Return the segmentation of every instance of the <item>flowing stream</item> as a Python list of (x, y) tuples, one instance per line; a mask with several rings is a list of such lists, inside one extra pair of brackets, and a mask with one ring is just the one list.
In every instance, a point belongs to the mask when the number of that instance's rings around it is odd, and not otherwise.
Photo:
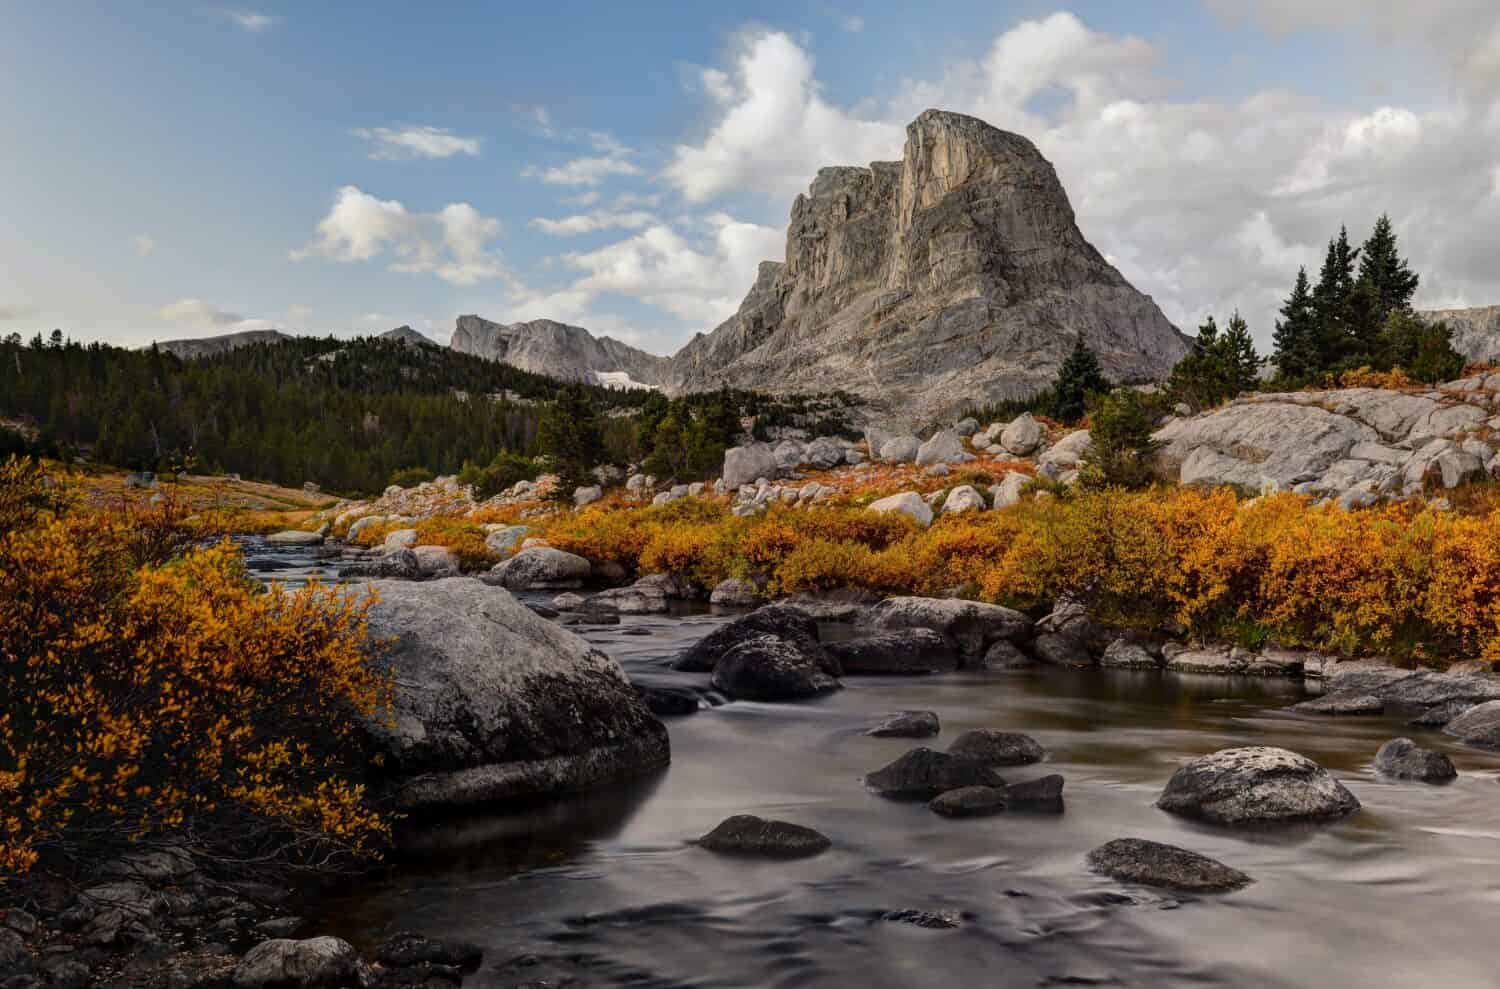
[[(1407, 728), (1401, 718), (1314, 718), (1283, 711), (1317, 686), (1282, 680), (1052, 669), (912, 678), (846, 678), (844, 691), (807, 704), (715, 703), (704, 675), (671, 673), (663, 664), (725, 617), (699, 613), (624, 618), (621, 625), (578, 629), (642, 682), (696, 687), (711, 707), (671, 720), (672, 766), (651, 778), (575, 797), (414, 829), (394, 867), (325, 900), (318, 925), (364, 946), (403, 928), (475, 941), (486, 950), (485, 966), (465, 986), (812, 987), (983, 986), (1486, 987), (1500, 983), (1500, 945), (1491, 940), (1500, 908), (1500, 756), (1457, 746), (1438, 733)], [(1152, 806), (1174, 768), (1190, 757), (1242, 744), (1276, 744), (1304, 753), (1337, 774), (1365, 805), (1339, 823), (1250, 830), (1195, 825)], [(1057, 772), (1066, 777), (1066, 813), (952, 820), (866, 792), (860, 779), (919, 743), (943, 748), (961, 731), (979, 726), (1026, 732), (1047, 747), (1045, 763), (1000, 771), (1011, 782)], [(1142, 837), (1192, 848), (1251, 874), (1254, 885), (1226, 896), (1191, 896), (1128, 886), (1086, 872), (1084, 854), (1117, 837)], [(790, 863), (721, 858), (687, 843), (738, 812), (814, 826), (834, 841), (830, 852)], [(1449, 753), (1461, 776), (1447, 786), (1383, 782), (1369, 768), (1378, 746), (1400, 734)], [(902, 708), (937, 711), (943, 734), (923, 742), (865, 737), (862, 730)], [(307, 551), (268, 551), (246, 547), (258, 574), (299, 580), (315, 569)], [(951, 912), (963, 918), (955, 929), (929, 929), (880, 917), (897, 910)]]

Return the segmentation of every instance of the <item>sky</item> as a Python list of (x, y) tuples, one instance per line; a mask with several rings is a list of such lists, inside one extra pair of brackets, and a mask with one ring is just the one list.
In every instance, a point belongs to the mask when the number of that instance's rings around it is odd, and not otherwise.
[(0, 0), (0, 332), (50, 331), (127, 345), (255, 328), (353, 336), (408, 324), (445, 343), (459, 313), (505, 321), (556, 318), (665, 354), (733, 314), (763, 259), (782, 259), (789, 205), (822, 166), (900, 159), (906, 124), (928, 106), (964, 112), (1028, 136), (1057, 167), (1085, 235), (1181, 328), (1240, 309), (1264, 346), (1298, 265), (1315, 270), (1341, 223), (1358, 239), (1387, 211), (1422, 282), (1416, 302), (1430, 308), (1500, 304), (1500, 5), (1491, 0), (1205, 0), (1054, 3), (952, 0), (940, 8), (896, 2), (633, 3), (275, 2)]

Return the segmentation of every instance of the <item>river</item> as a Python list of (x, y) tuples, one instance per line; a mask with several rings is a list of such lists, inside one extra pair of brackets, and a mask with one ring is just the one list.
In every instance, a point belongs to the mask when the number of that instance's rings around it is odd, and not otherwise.
[[(1449, 744), (1439, 733), (1406, 728), (1401, 718), (1316, 719), (1283, 710), (1317, 687), (1284, 680), (1046, 669), (899, 679), (847, 678), (842, 692), (800, 704), (721, 703), (669, 722), (673, 751), (671, 768), (631, 785), (415, 830), (393, 868), (325, 901), (318, 925), (364, 946), (401, 928), (475, 941), (486, 951), (485, 966), (465, 986), (814, 987), (1006, 986), (1487, 987), (1499, 983), (1500, 947), (1488, 942), (1500, 909), (1500, 756)], [(1246, 831), (1196, 825), (1152, 806), (1172, 771), (1188, 757), (1242, 744), (1277, 744), (1303, 753), (1335, 772), (1365, 805), (1339, 823)], [(1066, 813), (952, 820), (866, 792), (860, 778), (918, 744), (943, 747), (962, 730), (981, 727), (1027, 732), (1048, 749), (1045, 763), (1001, 771), (1012, 782), (1056, 772), (1066, 777)], [(1117, 837), (1142, 837), (1189, 847), (1251, 874), (1256, 883), (1228, 896), (1186, 896), (1124, 885), (1086, 872), (1084, 854)], [(707, 676), (672, 673), (662, 664), (725, 617), (689, 613), (625, 618), (621, 624), (579, 630), (641, 681), (706, 689)], [(833, 849), (815, 858), (788, 863), (721, 858), (687, 843), (737, 812), (811, 825), (831, 837)], [(1403, 733), (1449, 753), (1461, 775), (1447, 786), (1381, 782), (1369, 768), (1379, 744)], [(884, 715), (900, 709), (933, 709), (942, 719), (942, 735), (924, 743), (861, 734)], [(879, 918), (890, 910), (956, 912), (960, 927), (935, 930)], [(306, 557), (274, 574), (301, 579)]]

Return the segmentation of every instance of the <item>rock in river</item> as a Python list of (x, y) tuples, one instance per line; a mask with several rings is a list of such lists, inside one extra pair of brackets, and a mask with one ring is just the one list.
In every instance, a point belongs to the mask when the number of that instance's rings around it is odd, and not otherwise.
[(879, 628), (890, 630), (898, 629), (927, 628), (942, 635), (965, 656), (981, 657), (988, 646), (1002, 639), (1014, 642), (1023, 641), (1030, 636), (1032, 622), (1022, 613), (997, 605), (959, 599), (908, 597), (893, 597), (880, 602), (871, 612), (872, 623)]
[(1088, 853), (1087, 862), (1090, 870), (1124, 881), (1191, 892), (1218, 892), (1240, 889), (1253, 881), (1248, 875), (1203, 855), (1174, 846), (1136, 838), (1125, 838), (1111, 841)]
[(727, 819), (697, 841), (699, 846), (715, 852), (783, 858), (805, 857), (818, 854), (830, 847), (831, 843), (827, 837), (813, 829), (785, 822), (765, 819), (751, 815), (737, 815)]
[(1061, 813), (1064, 809), (1062, 793), (1065, 781), (1063, 776), (1056, 774), (1051, 774), (1032, 780), (1009, 784), (1007, 788), (1008, 803), (1012, 809), (1037, 813)]
[(648, 710), (615, 661), (571, 633), (535, 615), (506, 592), (470, 577), (420, 583), (381, 581), (371, 585), (380, 598), (368, 614), (371, 640), (389, 640), (377, 659), (383, 668), (397, 670), (393, 710), (367, 720), (366, 731), (384, 762), (395, 804), (402, 809), (469, 806), (531, 795), (573, 791), (645, 773), (669, 762), (668, 734), (659, 719)]
[(956, 758), (991, 766), (1010, 766), (1031, 764), (1039, 761), (1046, 755), (1042, 746), (1026, 734), (985, 729), (975, 729), (964, 732), (949, 745), (947, 753)]
[(1008, 801), (1007, 787), (979, 786), (967, 786), (940, 794), (929, 802), (929, 809), (938, 814), (949, 817), (970, 817), (987, 816), (1002, 812), (1006, 809)]
[[(770, 605), (722, 625), (698, 642), (684, 650), (671, 665), (676, 670), (694, 672), (712, 672), (723, 655), (739, 643), (764, 635), (770, 635), (799, 642), (809, 651), (818, 643), (818, 626), (812, 616), (797, 608), (785, 605)], [(842, 673), (835, 660), (829, 655), (825, 660), (819, 659), (826, 672), (834, 677)]]
[(1457, 737), (1466, 743), (1485, 748), (1500, 748), (1500, 700), (1479, 704), (1470, 708), (1450, 721), (1444, 728), (1444, 732)]
[(1360, 803), (1344, 786), (1314, 761), (1285, 749), (1266, 745), (1225, 749), (1190, 761), (1172, 776), (1157, 803), (1159, 809), (1220, 824), (1244, 824), (1334, 818), (1359, 810)]
[(845, 675), (914, 675), (952, 671), (958, 668), (958, 655), (941, 634), (924, 628), (894, 630), (865, 637), (828, 643), (825, 648), (837, 658)]
[(1373, 767), (1381, 774), (1391, 778), (1429, 782), (1448, 782), (1457, 776), (1456, 768), (1445, 754), (1421, 748), (1410, 738), (1398, 738), (1387, 742), (1378, 750)]
[(840, 688), (838, 680), (826, 673), (819, 665), (820, 646), (815, 652), (803, 647), (809, 644), (766, 634), (742, 642), (725, 653), (715, 666), (712, 681), (715, 688), (736, 699), (771, 701), (803, 699), (834, 691)]
[(930, 799), (950, 790), (973, 786), (1004, 787), (1005, 781), (984, 764), (963, 760), (922, 746), (910, 751), (892, 763), (865, 777), (865, 785), (883, 796)]
[(864, 735), (875, 737), (904, 737), (917, 738), (935, 736), (940, 732), (939, 718), (936, 713), (929, 711), (905, 711), (896, 713), (880, 724), (867, 730)]
[(521, 551), (509, 559), (496, 565), (487, 576), (488, 581), (511, 590), (528, 589), (570, 589), (580, 587), (591, 576), (592, 568), (588, 559), (550, 547), (534, 546)]
[(364, 984), (368, 974), (361, 971), (363, 964), (354, 948), (343, 940), (333, 937), (318, 937), (305, 940), (275, 939), (264, 942), (250, 949), (233, 972), (232, 981), (236, 989), (303, 989), (337, 989)]

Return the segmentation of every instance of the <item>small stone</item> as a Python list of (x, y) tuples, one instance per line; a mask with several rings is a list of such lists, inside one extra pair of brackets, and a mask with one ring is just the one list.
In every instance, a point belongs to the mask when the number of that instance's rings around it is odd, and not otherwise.
[(896, 714), (864, 733), (868, 736), (877, 737), (901, 737), (918, 738), (936, 736), (940, 730), (940, 722), (936, 713), (929, 711), (904, 711)]
[(926, 929), (942, 930), (947, 929), (956, 929), (962, 925), (962, 918), (958, 913), (944, 911), (939, 912), (904, 909), (885, 912), (880, 919), (885, 922), (903, 923)]
[(1088, 866), (1092, 871), (1125, 881), (1191, 892), (1219, 892), (1240, 889), (1254, 881), (1248, 875), (1203, 855), (1174, 846), (1141, 839), (1125, 838), (1112, 841), (1091, 851), (1087, 857)]
[(1421, 748), (1410, 738), (1396, 738), (1382, 745), (1375, 758), (1374, 765), (1376, 771), (1391, 778), (1427, 782), (1446, 782), (1456, 778), (1457, 773), (1451, 761), (1445, 754)]
[(751, 815), (737, 815), (727, 819), (696, 842), (699, 846), (715, 852), (773, 857), (804, 857), (818, 854), (831, 847), (830, 839), (813, 829), (785, 822), (765, 819)]

